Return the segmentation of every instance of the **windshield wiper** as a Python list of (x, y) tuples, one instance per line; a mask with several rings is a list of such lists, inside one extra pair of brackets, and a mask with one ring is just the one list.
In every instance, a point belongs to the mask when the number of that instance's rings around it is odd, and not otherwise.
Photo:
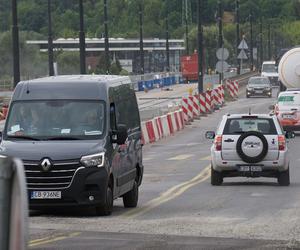
[(47, 140), (82, 140), (80, 138), (76, 137), (62, 136), (58, 137), (51, 137), (44, 139)]
[(11, 136), (7, 136), (7, 138), (12, 139), (24, 139), (29, 140), (40, 141), (40, 139), (37, 139), (39, 138), (23, 135), (18, 135), (20, 136), (16, 135), (9, 135)]

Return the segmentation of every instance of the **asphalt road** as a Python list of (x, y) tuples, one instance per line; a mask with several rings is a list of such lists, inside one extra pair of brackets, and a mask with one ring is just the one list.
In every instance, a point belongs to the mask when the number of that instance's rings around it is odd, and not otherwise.
[(239, 113), (248, 112), (250, 107), (253, 113), (263, 113), (268, 112), (268, 106), (275, 102), (275, 98), (240, 98), (239, 101), (230, 103), (225, 107), (211, 115), (195, 122), (177, 135), (152, 145), (144, 146), (144, 160), (145, 170), (144, 181), (140, 189), (140, 200), (137, 209), (124, 209), (121, 199), (115, 201), (113, 216), (107, 217), (96, 217), (93, 210), (79, 211), (75, 209), (70, 209), (46, 213), (32, 212), (30, 219), (30, 238), (29, 249), (182, 249), (300, 249), (300, 157), (299, 153), (300, 143), (300, 135), (289, 143), (291, 154), (291, 185), (287, 187), (279, 187), (276, 179), (258, 178), (260, 179), (227, 178), (221, 187), (210, 186), (210, 181), (209, 162), (210, 164), (209, 149), (212, 143), (204, 138), (205, 131), (215, 129), (222, 115), (228, 113)]

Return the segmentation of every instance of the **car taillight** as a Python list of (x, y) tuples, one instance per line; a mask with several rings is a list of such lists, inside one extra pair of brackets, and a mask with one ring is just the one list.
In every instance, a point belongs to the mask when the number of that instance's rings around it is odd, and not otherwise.
[(215, 138), (214, 143), (216, 151), (221, 151), (222, 149), (222, 136), (221, 135), (217, 135)]
[(284, 151), (286, 146), (286, 140), (284, 135), (279, 135), (278, 138), (278, 145), (279, 151)]

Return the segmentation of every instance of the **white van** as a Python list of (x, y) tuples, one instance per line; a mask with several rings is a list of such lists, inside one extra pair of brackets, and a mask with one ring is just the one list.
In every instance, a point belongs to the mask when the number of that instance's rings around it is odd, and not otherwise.
[(262, 63), (261, 76), (266, 77), (268, 77), (272, 85), (279, 85), (279, 76), (275, 61), (266, 61)]

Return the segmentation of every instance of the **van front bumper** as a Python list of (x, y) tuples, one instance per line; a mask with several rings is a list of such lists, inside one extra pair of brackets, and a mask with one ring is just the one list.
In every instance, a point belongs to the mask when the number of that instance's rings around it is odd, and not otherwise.
[[(30, 209), (38, 209), (50, 207), (83, 206), (98, 206), (104, 204), (107, 185), (108, 185), (108, 173), (105, 167), (99, 168), (83, 168), (76, 172), (72, 181), (69, 187), (62, 189), (59, 188), (55, 189), (56, 188), (42, 190), (28, 189), (28, 193), (29, 205)], [(34, 191), (61, 191), (61, 199), (31, 199), (31, 193)]]

